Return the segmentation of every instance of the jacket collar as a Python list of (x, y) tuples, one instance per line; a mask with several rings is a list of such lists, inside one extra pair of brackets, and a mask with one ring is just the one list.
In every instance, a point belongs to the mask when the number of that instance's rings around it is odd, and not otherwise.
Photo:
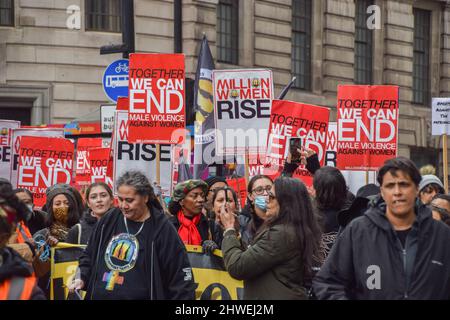
[[(387, 231), (389, 230), (393, 230), (392, 226), (386, 216), (386, 204), (381, 196), (382, 195), (378, 195), (370, 201), (368, 210), (365, 212), (365, 216), (366, 216), (376, 225), (380, 228)], [(413, 228), (422, 228), (423, 225), (432, 218), (431, 211), (428, 207), (422, 204), (419, 199), (416, 199), (415, 208), (414, 207), (416, 218), (413, 224)]]

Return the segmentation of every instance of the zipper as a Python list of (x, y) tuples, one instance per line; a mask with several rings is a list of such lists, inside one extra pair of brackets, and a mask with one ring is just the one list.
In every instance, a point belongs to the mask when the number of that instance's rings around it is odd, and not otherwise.
[(405, 275), (405, 287), (404, 298), (406, 299), (408, 298), (408, 294), (407, 289), (408, 291), (407, 284), (407, 275), (406, 264), (407, 266), (406, 259), (407, 255), (406, 254), (406, 249), (403, 248), (402, 250), (403, 258), (403, 267)]

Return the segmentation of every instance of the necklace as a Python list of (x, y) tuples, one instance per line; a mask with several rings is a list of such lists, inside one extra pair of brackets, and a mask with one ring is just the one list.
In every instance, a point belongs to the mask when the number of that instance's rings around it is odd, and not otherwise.
[(127, 234), (129, 234), (135, 237), (141, 232), (145, 223), (145, 221), (143, 221), (141, 226), (137, 232), (138, 233), (133, 234), (135, 235), (130, 234), (125, 216), (123, 217), (124, 219), (124, 223), (126, 228)]

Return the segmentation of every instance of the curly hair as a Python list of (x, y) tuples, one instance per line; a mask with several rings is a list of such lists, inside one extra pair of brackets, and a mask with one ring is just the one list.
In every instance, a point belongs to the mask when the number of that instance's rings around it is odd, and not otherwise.
[(150, 183), (148, 179), (142, 172), (138, 171), (128, 171), (118, 178), (117, 183), (117, 190), (122, 186), (128, 186), (134, 188), (137, 194), (144, 196), (148, 195), (149, 197), (147, 203), (148, 207), (154, 206), (162, 211), (162, 207), (156, 196), (154, 190)]

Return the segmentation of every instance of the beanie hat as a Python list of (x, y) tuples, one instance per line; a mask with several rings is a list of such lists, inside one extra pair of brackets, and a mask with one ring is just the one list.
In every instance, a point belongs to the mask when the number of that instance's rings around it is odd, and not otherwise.
[(420, 191), (428, 185), (433, 183), (439, 185), (443, 190), (444, 188), (444, 187), (442, 183), (438, 177), (434, 175), (425, 175), (421, 177), (423, 178), (422, 179), (419, 184), (419, 191)]
[(203, 192), (206, 193), (208, 186), (204, 181), (200, 180), (196, 180), (190, 179), (192, 180), (187, 180), (176, 185), (173, 192), (173, 201), (178, 202), (184, 199), (187, 194), (192, 190), (199, 187), (202, 188)]
[(205, 180), (206, 184), (208, 185), (208, 189), (212, 187), (212, 185), (213, 185), (218, 182), (222, 182), (228, 185), (225, 178), (220, 176), (211, 176), (206, 179)]
[(46, 193), (46, 207), (49, 211), (52, 207), (52, 202), (55, 197), (60, 194), (62, 194), (66, 196), (74, 209), (78, 210), (78, 208), (76, 198), (72, 190), (64, 186), (58, 185), (50, 189), (51, 188), (49, 188)]

